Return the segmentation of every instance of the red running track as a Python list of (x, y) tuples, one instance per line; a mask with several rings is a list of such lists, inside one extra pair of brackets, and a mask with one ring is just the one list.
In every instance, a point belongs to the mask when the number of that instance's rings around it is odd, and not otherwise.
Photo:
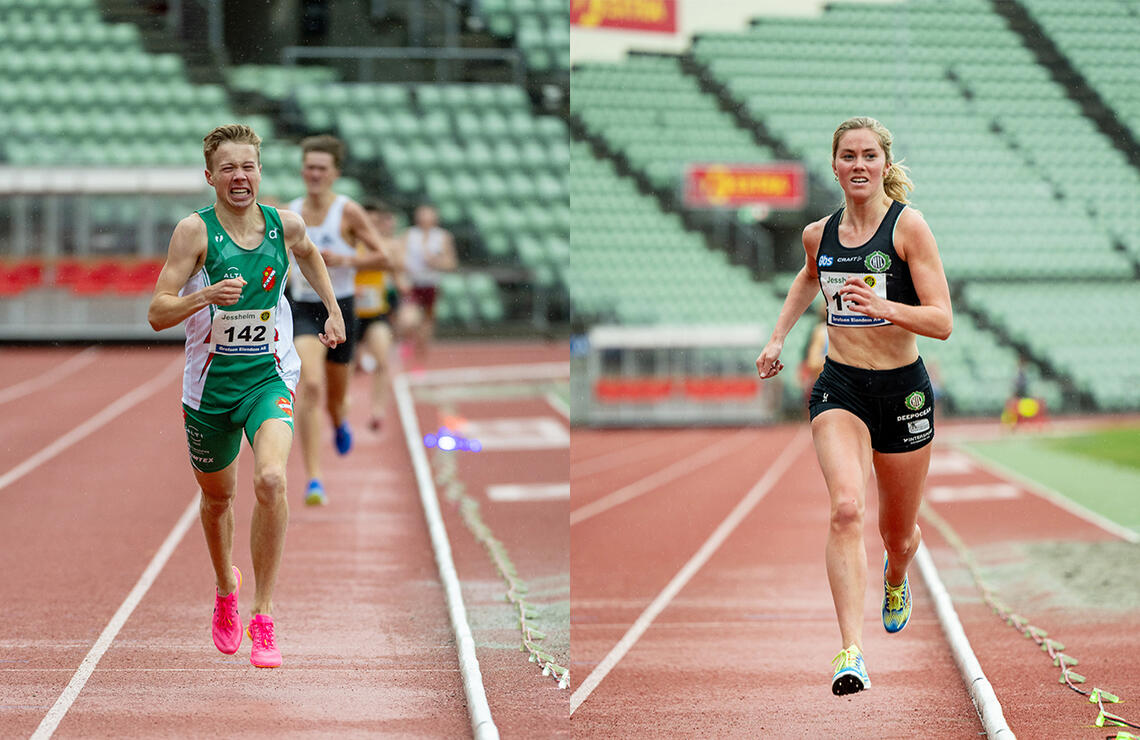
[[(248, 639), (234, 657), (219, 654), (208, 636), (214, 581), (196, 516), (58, 725), (55, 737), (324, 736), (462, 737), (471, 733), (453, 638), (406, 448), (395, 415), (379, 436), (363, 427), (367, 412), (365, 378), (354, 379), (356, 447), (348, 457), (337, 460), (330, 441), (324, 450), (330, 506), (313, 510), (302, 505), (303, 472), (296, 453), (289, 462), (291, 521), (275, 602), (279, 641), (286, 663), (278, 670), (257, 670), (248, 663)], [(180, 421), (180, 348), (98, 348), (92, 349), (0, 349), (0, 538), (4, 559), (4, 619), (0, 628), (0, 737), (28, 737), (39, 725), (181, 517), (197, 500)], [(252, 570), (248, 549), (251, 453), (243, 448), (236, 506), (235, 560), (247, 579), (239, 603), (245, 620), (252, 597)], [(496, 348), (440, 344), (429, 366), (485, 364)], [(493, 700), (503, 737), (522, 737), (536, 710)], [(551, 352), (545, 346), (500, 346), (497, 361), (544, 361)], [(517, 674), (531, 676), (534, 666), (521, 662)]]
[[(906, 632), (890, 636), (879, 627), (880, 598), (875, 577), (882, 549), (874, 527), (878, 510), (873, 492), (868, 496), (866, 541), (870, 570), (865, 612), (865, 651), (873, 689), (853, 696), (835, 697), (830, 693), (831, 659), (841, 646), (823, 560), (828, 514), (826, 491), (803, 426), (747, 430), (576, 431), (572, 453), (572, 667), (578, 677), (572, 722), (576, 737), (676, 736), (729, 737), (975, 737), (983, 729), (950, 654), (921, 576), (914, 570), (915, 609)], [(948, 583), (983, 668), (992, 682), (1013, 731), (1025, 737), (1085, 737), (1097, 712), (1082, 697), (1057, 683), (1058, 672), (1039, 649), (978, 604), (977, 590), (956, 571), (956, 556), (926, 524), (923, 529), (938, 564), (954, 576)], [(1110, 536), (1027, 493), (1011, 501), (934, 504), (971, 547), (992, 538), (1023, 539), (1063, 530), (1078, 538), (1104, 539)], [(741, 501), (773, 467), (785, 469), (763, 497), (588, 694), (589, 678), (634, 624)], [(1134, 678), (1125, 677), (1123, 661), (1107, 669), (1115, 654), (1108, 643), (1136, 646), (1136, 633), (1118, 624), (1107, 629), (1102, 640), (1067, 646), (1098, 669), (1102, 687), (1140, 696)], [(932, 473), (931, 484), (992, 482), (982, 471), (941, 466)], [(1041, 618), (1068, 631), (1069, 624), (1052, 611)]]

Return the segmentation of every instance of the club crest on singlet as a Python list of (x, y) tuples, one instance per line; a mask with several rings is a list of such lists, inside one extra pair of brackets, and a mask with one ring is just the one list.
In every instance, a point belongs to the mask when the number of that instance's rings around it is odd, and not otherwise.
[(885, 326), (891, 323), (887, 319), (873, 317), (853, 310), (840, 292), (846, 282), (853, 279), (864, 284), (879, 298), (917, 306), (919, 302), (906, 261), (899, 258), (894, 246), (894, 229), (905, 204), (893, 202), (872, 237), (860, 246), (846, 246), (839, 241), (838, 230), (844, 209), (837, 210), (826, 222), (817, 255), (817, 262), (820, 287), (827, 304), (827, 323), (832, 326), (865, 327)]
[(887, 271), (891, 264), (890, 257), (881, 251), (876, 251), (866, 257), (864, 261), (864, 265), (869, 272), (881, 273)]

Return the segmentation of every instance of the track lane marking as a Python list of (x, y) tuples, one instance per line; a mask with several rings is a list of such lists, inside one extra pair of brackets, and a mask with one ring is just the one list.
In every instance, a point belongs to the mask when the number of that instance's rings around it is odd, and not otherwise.
[[(744, 429), (730, 437), (727, 444), (718, 439), (699, 452), (681, 459), (671, 465), (621, 488), (594, 501), (571, 511), (568, 523), (572, 526), (627, 502), (678, 478), (693, 472), (752, 443), (750, 438), (753, 430)], [(733, 442), (744, 438), (746, 445), (728, 446)]]
[(570, 409), (568, 403), (555, 393), (549, 392), (544, 395), (544, 398), (550, 406), (568, 420), (570, 415)]
[(422, 437), (407, 376), (402, 373), (393, 378), (392, 384), (398, 411), (417, 482), (417, 487), (425, 517), (441, 582), (443, 586), (456, 646), (472, 731), (476, 740), (498, 740), (499, 733), (491, 714), (475, 650), (475, 644), (468, 620), (460, 583), (452, 554), (447, 532), (440, 510), (438, 496), (429, 462), (424, 449)]
[(196, 494), (163, 542), (134, 586), (105, 627), (56, 701), (32, 735), (30, 740), (46, 740), (50, 738), (87, 682), (104, 654), (157, 577), (195, 519), (199, 511), (199, 496)]
[(654, 620), (712, 556), (734, 530), (780, 479), (807, 446), (810, 436), (806, 429), (802, 429), (782, 451), (763, 476), (738, 503), (696, 552), (641, 614), (621, 639), (592, 671), (572, 695), (570, 701), (570, 712), (571, 716), (590, 695), (647, 630)]
[(1140, 533), (1121, 525), (1065, 496), (1057, 491), (1026, 476), (1004, 465), (964, 447), (957, 447), (960, 451), (969, 456), (980, 469), (998, 478), (1017, 485), (1024, 490), (1048, 502), (1070, 514), (1105, 531), (1110, 534), (1133, 544), (1140, 543)]
[(404, 374), (406, 384), (415, 386), (449, 384), (483, 383), (522, 380), (540, 380), (570, 377), (569, 361), (563, 362), (531, 363), (511, 365), (473, 366), (409, 372)]
[(39, 375), (25, 380), (0, 390), (0, 405), (4, 404), (59, 381), (94, 361), (98, 351), (97, 347), (92, 346), (83, 350), (62, 363)]
[(7, 487), (41, 465), (105, 425), (134, 406), (145, 400), (171, 381), (170, 371), (183, 368), (186, 360), (180, 356), (150, 380), (119, 398), (63, 435), (0, 476), (0, 491)]
[[(595, 456), (585, 458), (578, 462), (571, 461), (572, 472), (581, 476), (592, 475), (610, 470), (632, 462), (638, 462), (662, 451), (662, 443), (659, 437), (653, 436), (634, 445), (617, 449), (613, 449)], [(690, 442), (690, 437), (699, 435), (689, 435), (683, 438)]]
[(568, 500), (570, 496), (570, 483), (530, 484), (497, 484), (486, 486), (486, 492), (487, 498), (492, 501), (509, 502), (523, 502), (561, 500)]

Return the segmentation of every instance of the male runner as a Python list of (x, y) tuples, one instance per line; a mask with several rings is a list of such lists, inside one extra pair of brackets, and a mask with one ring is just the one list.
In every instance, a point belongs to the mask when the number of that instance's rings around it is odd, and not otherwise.
[[(340, 174), (345, 155), (344, 145), (334, 136), (320, 135), (302, 140), (302, 174), (308, 194), (291, 202), (289, 208), (303, 216), (310, 238), (317, 246), (328, 268), (336, 300), (345, 319), (355, 322), (354, 297), (356, 268), (365, 267), (388, 268), (389, 262), (384, 246), (361, 207), (348, 197), (334, 193), (332, 187)], [(325, 405), (335, 431), (334, 440), (338, 453), (345, 456), (352, 448), (352, 433), (347, 421), (347, 391), (355, 340), (355, 328), (349, 327), (347, 342), (331, 350), (317, 338), (328, 311), (318, 295), (304, 279), (297, 279), (293, 285), (293, 314), (296, 331), (295, 344), (302, 363), (297, 402), (297, 425), (308, 481), (305, 500), (308, 505), (322, 505), (328, 502), (321, 478), (319, 425), (321, 396), (325, 395)], [(357, 244), (362, 245), (362, 253), (357, 253)]]
[(259, 136), (248, 126), (233, 124), (216, 128), (204, 138), (205, 177), (216, 193), (215, 203), (183, 219), (176, 227), (148, 311), (149, 324), (159, 331), (186, 321), (186, 363), (183, 382), (183, 413), (193, 471), (202, 491), (200, 516), (217, 583), (212, 635), (216, 645), (224, 654), (235, 654), (243, 637), (237, 602), (242, 578), (232, 559), (234, 520), (232, 505), (237, 485), (237, 459), (243, 431), (253, 450), (255, 503), (251, 528), (251, 550), (255, 579), (254, 612), (247, 631), (252, 643), (251, 664), (260, 667), (278, 667), (282, 662), (272, 617), (272, 598), (281, 559), (288, 518), (285, 479), (286, 463), (292, 440), (292, 403), (299, 365), (292, 341), (292, 317), (284, 293), (290, 252), (330, 312), (319, 341), (332, 348), (345, 341), (344, 322), (323, 263), (299, 216), (257, 203), (261, 174)]
[[(386, 411), (389, 356), (393, 338), (393, 326), (399, 302), (400, 287), (407, 283), (401, 271), (394, 269), (385, 270), (361, 269), (356, 274), (355, 308), (357, 319), (357, 338), (365, 352), (363, 358), (370, 358), (375, 362), (368, 370), (372, 375), (370, 394), (370, 412), (369, 427), (374, 431), (380, 431)], [(367, 198), (361, 204), (373, 226), (389, 248), (389, 256), (397, 263), (403, 263), (402, 246), (396, 234), (396, 216), (388, 205), (376, 198)]]

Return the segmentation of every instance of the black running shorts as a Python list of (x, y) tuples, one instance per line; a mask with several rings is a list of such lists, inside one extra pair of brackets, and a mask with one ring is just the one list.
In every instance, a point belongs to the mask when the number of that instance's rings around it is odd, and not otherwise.
[[(307, 334), (318, 335), (325, 332), (324, 325), (328, 318), (327, 310), (321, 301), (314, 302), (290, 300), (294, 325), (294, 337)], [(346, 340), (327, 352), (327, 361), (346, 365), (351, 363), (357, 336), (355, 325), (356, 320), (353, 296), (339, 299), (337, 302), (345, 322)]]
[(811, 419), (830, 409), (843, 409), (852, 413), (862, 420), (870, 432), (872, 449), (884, 453), (906, 452), (922, 448), (934, 438), (934, 396), (929, 377), (921, 358), (906, 366), (889, 370), (869, 370), (838, 363), (828, 358), (810, 396), (809, 411)]

